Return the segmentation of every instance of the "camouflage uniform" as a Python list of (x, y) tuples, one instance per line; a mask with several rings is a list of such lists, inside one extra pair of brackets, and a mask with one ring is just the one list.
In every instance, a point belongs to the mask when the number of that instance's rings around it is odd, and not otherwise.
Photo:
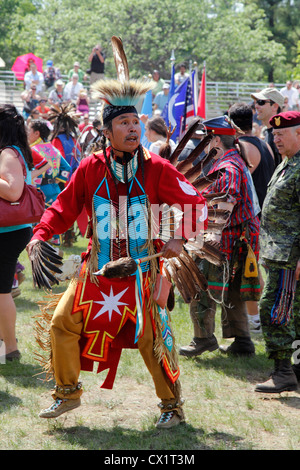
[(295, 271), (297, 263), (300, 258), (300, 150), (290, 159), (286, 159), (277, 167), (269, 184), (267, 195), (263, 205), (260, 233), (260, 256), (266, 268), (266, 281), (260, 303), (260, 316), (267, 352), (270, 358), (277, 359), (290, 359), (294, 351), (292, 347), (293, 340), (300, 339), (300, 287), (295, 278)]

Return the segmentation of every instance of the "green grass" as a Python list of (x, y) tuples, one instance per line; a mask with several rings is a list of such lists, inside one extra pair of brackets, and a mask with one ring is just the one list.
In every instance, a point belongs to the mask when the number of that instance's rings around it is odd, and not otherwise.
[[(17, 307), (17, 335), (19, 348), (22, 354), (21, 361), (0, 365), (0, 450), (9, 450), (174, 450), (178, 451), (191, 450), (300, 450), (300, 431), (299, 418), (300, 398), (297, 391), (273, 396), (260, 395), (254, 392), (255, 383), (266, 378), (273, 365), (266, 357), (262, 336), (255, 336), (256, 357), (247, 359), (226, 357), (217, 351), (192, 359), (180, 358), (182, 388), (185, 404), (186, 423), (172, 430), (159, 431), (154, 427), (158, 415), (157, 400), (151, 379), (138, 352), (134, 350), (123, 351), (113, 391), (99, 388), (106, 374), (82, 373), (84, 388), (81, 407), (54, 420), (43, 420), (38, 417), (39, 411), (51, 403), (51, 388), (54, 384), (41, 380), (43, 376), (34, 355), (38, 348), (33, 335), (34, 317), (39, 311), (37, 304), (43, 297), (42, 292), (33, 288), (28, 258), (24, 251), (19, 259), (26, 267), (26, 278), (21, 287), (22, 295), (14, 300)], [(193, 335), (188, 306), (177, 297), (176, 307), (172, 314), (172, 321), (177, 347), (188, 343)], [(64, 257), (68, 258), (71, 253), (80, 254), (86, 247), (86, 240), (79, 238), (75, 246), (64, 250)], [(216, 337), (222, 343), (219, 311), (216, 317)], [(66, 288), (65, 282), (53, 290), (59, 293)]]

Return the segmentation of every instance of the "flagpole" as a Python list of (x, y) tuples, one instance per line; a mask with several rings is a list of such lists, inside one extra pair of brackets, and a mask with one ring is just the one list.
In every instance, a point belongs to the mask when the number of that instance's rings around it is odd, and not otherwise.
[(207, 104), (206, 99), (207, 93), (206, 95), (207, 90), (206, 77), (206, 61), (204, 61), (204, 65), (205, 81), (205, 88), (204, 86), (205, 90), (205, 118), (206, 120)]
[(197, 105), (199, 97), (199, 82), (198, 65), (196, 61), (195, 61), (193, 65), (194, 65), (195, 74), (194, 85), (194, 101), (195, 115), (197, 115)]
[(205, 88), (204, 86), (205, 90), (205, 119), (206, 117), (206, 95), (207, 97), (206, 92), (207, 92), (206, 77), (206, 61), (204, 61), (203, 65), (204, 65), (205, 81)]
[(171, 66), (171, 74), (172, 76), (172, 72), (173, 64), (175, 64), (175, 56), (174, 49), (172, 49), (170, 60)]

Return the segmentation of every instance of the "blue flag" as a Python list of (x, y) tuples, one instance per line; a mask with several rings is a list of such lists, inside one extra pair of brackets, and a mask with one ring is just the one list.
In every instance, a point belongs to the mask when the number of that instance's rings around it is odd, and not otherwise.
[(174, 94), (176, 88), (175, 83), (175, 66), (173, 63), (171, 73), (170, 87), (168, 97), (168, 101), (165, 106), (161, 114), (167, 125), (168, 127), (169, 125), (169, 104), (171, 99)]
[[(150, 89), (146, 94), (143, 103), (141, 111), (141, 114), (144, 114), (148, 116), (148, 118), (152, 118), (152, 92)], [(145, 135), (145, 127), (144, 123), (140, 120), (141, 130), (142, 130), (141, 137), (141, 143), (144, 147), (149, 148), (150, 144), (147, 139)]]
[(177, 138), (181, 138), (182, 134), (184, 130), (182, 126), (186, 127), (187, 124), (190, 119), (191, 115), (194, 115), (194, 105), (193, 83), (195, 72), (193, 71), (191, 75), (184, 80), (175, 90), (173, 95), (170, 100), (169, 104), (168, 113), (168, 126), (170, 123), (173, 129), (176, 125), (176, 129), (173, 134), (171, 138), (176, 142)]
[(176, 128), (171, 138), (176, 142), (178, 135), (179, 137), (181, 124), (181, 119), (184, 113), (185, 107), (186, 96), (187, 88), (189, 80), (189, 76), (176, 88), (173, 95), (170, 99), (168, 110), (168, 126), (170, 123), (173, 129), (176, 125)]

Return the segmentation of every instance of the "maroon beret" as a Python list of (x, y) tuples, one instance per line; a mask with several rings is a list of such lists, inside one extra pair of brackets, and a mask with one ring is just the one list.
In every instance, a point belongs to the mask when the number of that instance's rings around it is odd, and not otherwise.
[(270, 125), (275, 129), (293, 127), (299, 125), (300, 125), (300, 112), (296, 111), (286, 111), (288, 112), (283, 112), (273, 116), (269, 121)]

